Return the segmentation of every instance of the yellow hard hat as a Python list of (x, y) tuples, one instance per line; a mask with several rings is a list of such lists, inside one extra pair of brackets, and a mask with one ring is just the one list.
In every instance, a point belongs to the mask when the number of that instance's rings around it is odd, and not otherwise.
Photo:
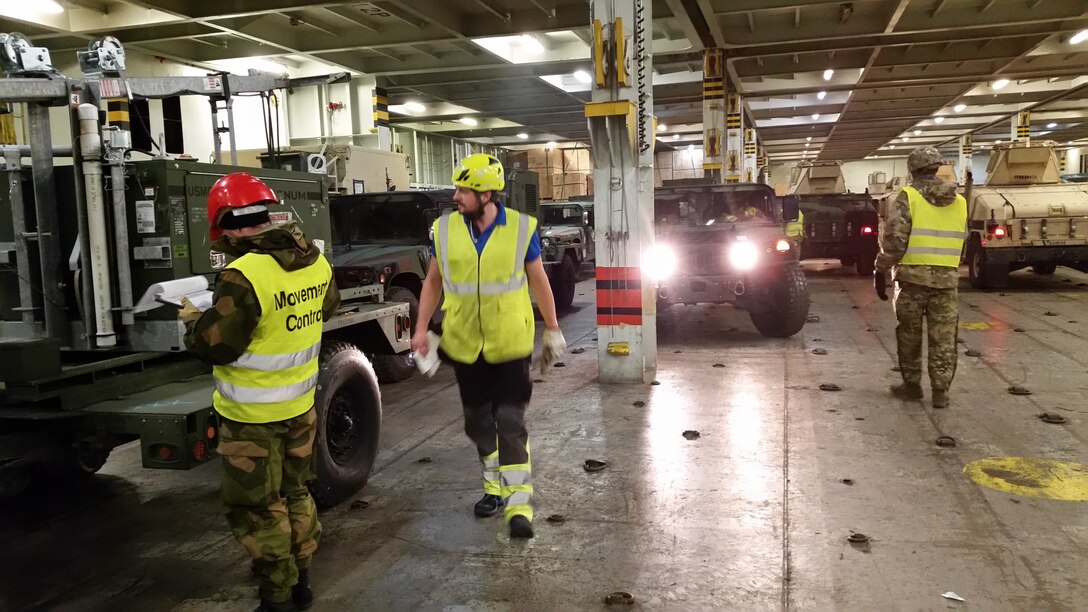
[(452, 181), (454, 185), (480, 192), (493, 191), (502, 191), (505, 186), (504, 170), (500, 161), (492, 155), (480, 153), (466, 156), (455, 169), (452, 175)]

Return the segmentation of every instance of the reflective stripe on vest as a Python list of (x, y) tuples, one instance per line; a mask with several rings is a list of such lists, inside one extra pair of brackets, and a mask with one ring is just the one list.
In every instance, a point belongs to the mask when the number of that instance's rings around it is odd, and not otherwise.
[(967, 209), (966, 202), (962, 195), (957, 194), (955, 202), (947, 206), (935, 206), (930, 203), (913, 187), (904, 187), (903, 191), (908, 195), (912, 227), (906, 251), (900, 263), (907, 266), (916, 265), (925, 265), (958, 268), (962, 251), (967, 221)]
[(247, 350), (231, 364), (213, 366), (216, 390), (213, 397), (215, 409), (227, 419), (249, 423), (265, 423), (286, 420), (304, 413), (312, 407), (318, 375), (318, 357), (320, 352), (324, 298), (332, 279), (332, 269), (323, 255), (313, 264), (301, 269), (289, 271), (283, 269), (272, 255), (249, 252), (227, 266), (242, 273), (252, 285), (261, 309), (261, 315)]
[(450, 213), (435, 221), (434, 228), (436, 255), (445, 291), (442, 349), (452, 360), (464, 363), (473, 363), (482, 355), (489, 363), (503, 363), (531, 355), (535, 325), (528, 289), (525, 259), (531, 237), (536, 228), (536, 219), (506, 208), (506, 225), (496, 225), (482, 251), (478, 252), (466, 223)]

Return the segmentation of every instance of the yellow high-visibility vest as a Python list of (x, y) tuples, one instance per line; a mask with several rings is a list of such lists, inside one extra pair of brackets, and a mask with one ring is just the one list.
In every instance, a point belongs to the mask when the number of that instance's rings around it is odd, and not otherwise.
[(912, 225), (906, 252), (901, 261), (901, 265), (923, 265), (958, 268), (960, 261), (966, 229), (967, 217), (966, 199), (957, 193), (955, 202), (947, 206), (935, 206), (930, 203), (913, 187), (904, 187), (903, 190), (908, 196)]
[(212, 367), (216, 390), (213, 395), (214, 408), (227, 419), (247, 423), (266, 423), (286, 420), (303, 414), (313, 406), (318, 373), (318, 358), (321, 347), (323, 321), (322, 306), (332, 278), (332, 268), (322, 254), (314, 264), (294, 271), (284, 270), (270, 254), (247, 253), (227, 266), (243, 273), (253, 286), (261, 308), (260, 319), (245, 353), (230, 364)]
[(444, 292), (442, 349), (452, 360), (468, 364), (475, 363), (481, 355), (489, 363), (503, 363), (532, 355), (535, 326), (534, 316), (528, 290), (525, 260), (531, 237), (536, 228), (536, 219), (506, 208), (506, 225), (496, 224), (481, 253), (478, 253), (467, 224), (453, 212), (445, 215), (434, 222), (436, 258), (441, 272)]
[(801, 239), (803, 236), (803, 224), (804, 216), (802, 211), (798, 208), (798, 219), (786, 222), (785, 232), (788, 237), (795, 239)]

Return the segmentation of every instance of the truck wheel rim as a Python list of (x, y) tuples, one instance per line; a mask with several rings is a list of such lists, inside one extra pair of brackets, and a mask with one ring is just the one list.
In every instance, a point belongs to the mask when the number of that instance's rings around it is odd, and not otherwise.
[(347, 464), (351, 463), (359, 447), (358, 443), (360, 432), (356, 420), (353, 416), (353, 398), (346, 391), (340, 391), (335, 394), (330, 403), (328, 416), (326, 422), (326, 438), (331, 458), (338, 464)]

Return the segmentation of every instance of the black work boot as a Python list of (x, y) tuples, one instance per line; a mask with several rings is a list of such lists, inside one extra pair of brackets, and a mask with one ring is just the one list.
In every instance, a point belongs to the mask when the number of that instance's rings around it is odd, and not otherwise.
[(534, 537), (534, 532), (531, 523), (527, 517), (520, 515), (513, 516), (509, 522), (510, 538), (521, 538), (528, 539)]
[(485, 494), (482, 499), (477, 502), (474, 507), (474, 512), (477, 517), (489, 517), (494, 515), (502, 509), (504, 505), (503, 499), (499, 495)]
[(309, 569), (299, 569), (299, 576), (297, 584), (292, 587), (292, 600), (298, 610), (307, 610), (312, 607), (314, 598), (313, 592), (311, 588), (309, 576)]
[(922, 389), (919, 383), (909, 383), (906, 382), (890, 386), (890, 391), (892, 395), (900, 399), (907, 400), (919, 400), (924, 397)]
[(272, 602), (267, 600), (261, 599), (260, 604), (253, 612), (295, 612), (299, 609), (293, 601), (281, 602)]

